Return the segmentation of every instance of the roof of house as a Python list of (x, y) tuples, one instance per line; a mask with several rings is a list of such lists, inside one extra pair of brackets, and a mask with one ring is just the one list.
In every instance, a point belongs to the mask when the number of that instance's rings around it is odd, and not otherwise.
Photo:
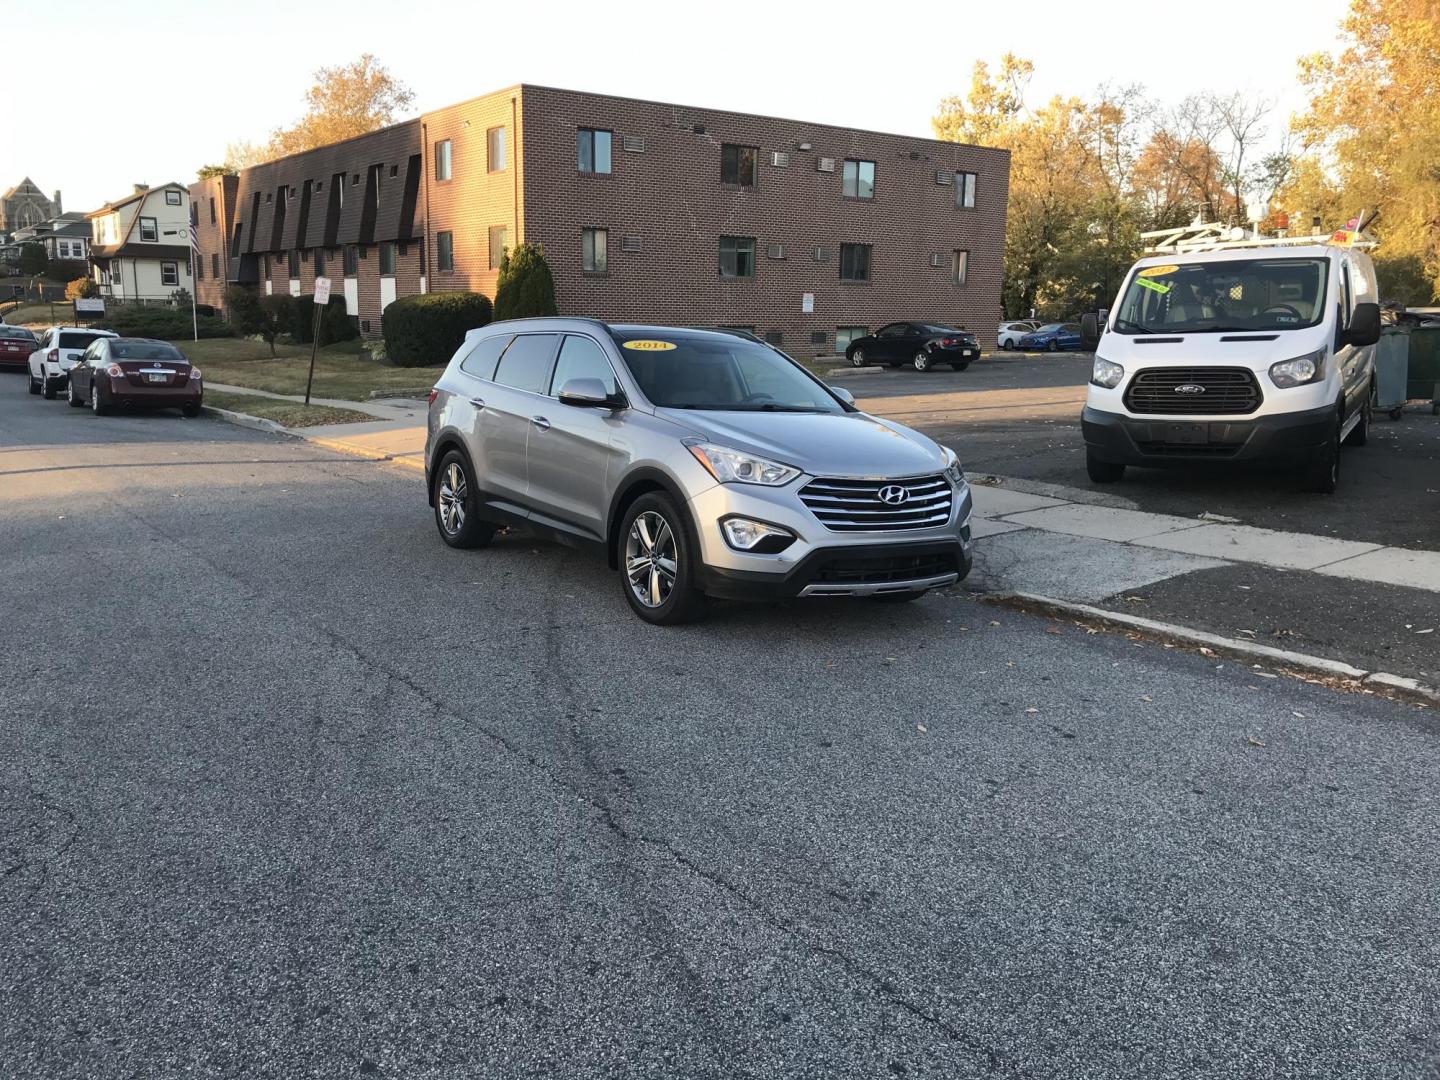
[(94, 218), (114, 211), (129, 204), (146, 197), (154, 192), (172, 189), (188, 192), (188, 187), (177, 182), (170, 182), (159, 186), (145, 188), (134, 192), (130, 195), (118, 200), (112, 201), (85, 215), (88, 218)]

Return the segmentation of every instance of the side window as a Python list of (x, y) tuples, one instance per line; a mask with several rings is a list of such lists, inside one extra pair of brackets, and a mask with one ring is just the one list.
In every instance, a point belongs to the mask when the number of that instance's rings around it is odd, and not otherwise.
[(609, 360), (600, 345), (588, 337), (567, 334), (564, 339), (550, 387), (550, 395), (555, 397), (568, 380), (579, 378), (591, 378), (600, 380), (609, 394), (618, 394), (619, 386)]
[(1343, 306), (1342, 315), (1342, 322), (1344, 326), (1349, 326), (1354, 304), (1349, 262), (1341, 262), (1341, 297)]
[(877, 336), (884, 338), (901, 337), (907, 333), (908, 327), (904, 324), (891, 324), (878, 331)]
[(532, 334), (518, 336), (505, 351), (499, 362), (494, 379), (497, 383), (536, 394), (545, 394), (548, 388), (558, 335), (552, 334)]
[(472, 349), (461, 363), (461, 369), (472, 376), (489, 381), (493, 380), (497, 362), (505, 347), (513, 339), (508, 335), (501, 334), (482, 339)]

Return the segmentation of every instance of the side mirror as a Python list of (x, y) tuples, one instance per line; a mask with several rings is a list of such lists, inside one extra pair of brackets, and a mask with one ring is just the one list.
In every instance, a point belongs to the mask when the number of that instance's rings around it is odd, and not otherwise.
[(1342, 343), (1361, 347), (1372, 345), (1379, 341), (1381, 330), (1381, 321), (1379, 305), (1372, 302), (1362, 302), (1355, 305), (1349, 327), (1342, 333)]
[(845, 404), (853, 406), (855, 402), (853, 394), (844, 387), (830, 387), (831, 392)]
[(1101, 335), (1101, 329), (1099, 317), (1096, 313), (1086, 313), (1080, 317), (1082, 350), (1092, 352), (1097, 350)]
[(608, 393), (601, 380), (594, 378), (572, 378), (565, 382), (559, 391), (558, 399), (562, 404), (585, 408), (613, 408), (619, 406), (619, 401)]

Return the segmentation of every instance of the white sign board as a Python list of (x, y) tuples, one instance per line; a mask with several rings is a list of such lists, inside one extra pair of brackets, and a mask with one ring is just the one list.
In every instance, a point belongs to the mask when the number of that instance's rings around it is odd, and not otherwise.
[(314, 303), (323, 306), (328, 304), (330, 298), (331, 288), (331, 280), (327, 277), (316, 277), (315, 282)]
[(814, 312), (814, 294), (810, 292), (802, 293), (802, 313), (810, 314)]
[(105, 310), (105, 303), (103, 298), (78, 298), (74, 300), (74, 310), (78, 313), (84, 312), (91, 313), (104, 314)]

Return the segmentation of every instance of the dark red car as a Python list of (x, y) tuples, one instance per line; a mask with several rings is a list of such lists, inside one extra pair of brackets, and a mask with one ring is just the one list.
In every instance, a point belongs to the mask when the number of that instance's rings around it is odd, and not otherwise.
[(0, 323), (0, 365), (28, 365), (31, 353), (38, 347), (37, 339), (31, 331), (23, 327)]
[(121, 407), (150, 408), (178, 408), (189, 418), (199, 414), (203, 398), (202, 374), (176, 347), (164, 341), (122, 337), (98, 339), (91, 344), (69, 373), (68, 398), (71, 407), (82, 407), (88, 402), (96, 416)]

